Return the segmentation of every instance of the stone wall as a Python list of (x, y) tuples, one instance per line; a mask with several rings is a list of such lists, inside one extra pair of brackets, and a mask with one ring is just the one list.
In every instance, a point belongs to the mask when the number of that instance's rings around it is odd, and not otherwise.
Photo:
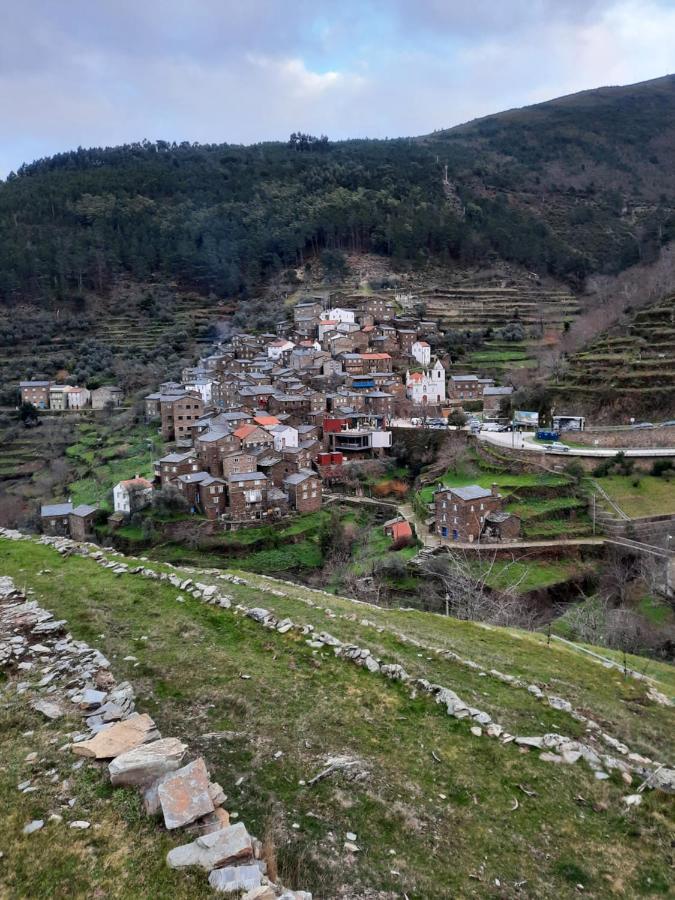
[[(312, 900), (308, 892), (287, 890), (269, 880), (261, 842), (249, 834), (243, 822), (232, 823), (223, 805), (226, 798), (220, 784), (211, 781), (205, 759), (190, 753), (186, 744), (174, 737), (163, 738), (149, 715), (135, 711), (133, 687), (127, 682), (116, 683), (108, 661), (99, 651), (72, 637), (64, 620), (59, 620), (16, 588), (11, 578), (0, 576), (0, 669), (10, 677), (5, 690), (13, 690), (49, 721), (75, 715), (82, 718), (81, 730), (73, 736), (70, 752), (105, 768), (113, 786), (134, 787), (142, 794), (144, 810), (150, 816), (160, 815), (167, 830), (187, 829), (194, 839), (169, 851), (166, 863), (173, 868), (198, 867), (208, 872), (208, 882), (216, 891), (243, 896), (242, 900)], [(23, 832), (29, 834), (45, 826), (43, 818), (28, 823)], [(88, 828), (91, 823), (77, 820), (69, 827)]]

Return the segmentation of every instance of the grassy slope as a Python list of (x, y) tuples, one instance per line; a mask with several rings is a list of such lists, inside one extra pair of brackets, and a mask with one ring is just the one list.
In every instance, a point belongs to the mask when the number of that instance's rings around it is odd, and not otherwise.
[[(0, 542), (0, 571), (33, 588), (48, 607), (69, 620), (74, 634), (95, 643), (111, 658), (118, 677), (130, 677), (140, 694), (139, 707), (153, 714), (164, 732), (186, 737), (192, 747), (203, 751), (229, 796), (228, 807), (239, 812), (258, 836), (268, 833), (276, 839), (282, 878), (315, 890), (318, 897), (335, 897), (342, 882), (355, 885), (354, 896), (367, 886), (417, 898), (514, 895), (514, 882), (527, 880), (527, 896), (573, 897), (576, 883), (584, 883), (588, 896), (655, 896), (667, 890), (667, 800), (649, 793), (640, 809), (625, 815), (620, 799), (626, 788), (615, 781), (596, 783), (586, 769), (550, 766), (529, 755), (470, 735), (467, 724), (450, 719), (425, 699), (411, 700), (404, 689), (336, 659), (328, 652), (313, 654), (300, 639), (267, 632), (246, 619), (187, 600), (179, 605), (175, 589), (130, 576), (119, 578), (81, 558), (62, 559), (47, 547)], [(639, 749), (658, 755), (667, 749), (671, 713), (644, 703), (642, 688), (561, 647), (546, 648), (540, 636), (484, 628), (424, 614), (368, 608), (337, 598), (329, 600), (333, 610), (350, 612), (355, 621), (333, 619), (301, 602), (301, 597), (322, 596), (299, 586), (282, 598), (261, 595), (253, 587), (227, 586), (232, 595), (353, 639), (413, 672), (445, 683), (519, 733), (578, 732), (578, 726), (564, 714), (540, 705), (525, 692), (513, 690), (463, 667), (419, 653), (387, 632), (358, 622), (362, 614), (381, 627), (399, 629), (435, 645), (448, 646), (482, 663), (545, 682), (576, 704), (607, 716), (607, 727)], [(363, 759), (369, 777), (359, 783), (330, 778), (310, 790), (298, 783), (319, 771), (325, 756), (343, 753)], [(349, 862), (341, 849), (345, 832), (355, 830), (362, 852)], [(666, 691), (675, 689), (672, 668), (650, 665)], [(241, 733), (229, 743), (199, 736), (222, 729)], [(36, 876), (35, 896), (49, 892), (41, 884), (48, 872)], [(536, 798), (520, 792), (519, 783), (537, 790)], [(521, 808), (510, 812), (515, 796)]]
[(633, 485), (637, 476), (609, 476), (603, 477), (597, 481), (615, 503), (630, 517), (637, 517), (667, 514), (675, 512), (675, 484), (668, 478), (650, 476), (640, 474), (638, 486)]

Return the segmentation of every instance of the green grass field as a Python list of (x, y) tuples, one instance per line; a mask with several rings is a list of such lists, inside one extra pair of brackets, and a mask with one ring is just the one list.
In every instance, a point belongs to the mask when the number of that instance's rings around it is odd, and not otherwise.
[(631, 518), (675, 513), (675, 479), (645, 475), (640, 474), (628, 476), (613, 475), (599, 478), (598, 482), (614, 502)]
[(75, 504), (83, 503), (100, 504), (102, 508), (111, 509), (112, 489), (117, 482), (133, 477), (137, 474), (153, 478), (153, 461), (162, 454), (164, 446), (155, 427), (147, 425), (133, 425), (120, 431), (110, 424), (102, 423), (88, 423), (77, 426), (77, 441), (67, 448), (66, 456), (75, 467), (77, 477), (69, 486), (69, 491)]
[[(519, 896), (523, 880), (531, 897), (577, 898), (579, 882), (589, 897), (666, 896), (670, 884), (668, 797), (647, 791), (642, 806), (627, 813), (621, 799), (628, 789), (615, 776), (599, 783), (586, 768), (545, 764), (537, 755), (471, 735), (466, 722), (455, 721), (422, 696), (412, 699), (406, 689), (338, 659), (329, 650), (312, 652), (301, 637), (270, 632), (233, 612), (206, 606), (191, 598), (177, 604), (175, 588), (133, 576), (118, 577), (85, 558), (63, 558), (40, 544), (0, 540), (0, 572), (35, 590), (37, 598), (58, 616), (67, 618), (73, 634), (99, 647), (110, 658), (117, 677), (133, 680), (139, 709), (153, 714), (164, 734), (180, 736), (206, 757), (209, 768), (228, 794), (228, 808), (238, 813), (254, 833), (275, 843), (282, 881), (314, 891), (317, 898), (335, 898), (347, 882), (352, 897), (407, 896), (412, 900), (470, 896)], [(674, 713), (644, 700), (645, 688), (560, 645), (548, 647), (543, 635), (491, 628), (422, 613), (367, 607), (302, 588), (279, 585), (285, 596), (262, 595), (256, 585), (273, 583), (249, 574), (250, 585), (226, 585), (234, 600), (265, 607), (369, 648), (378, 656), (401, 663), (410, 673), (449, 686), (514, 732), (582, 734), (582, 726), (563, 712), (543, 705), (528, 694), (399, 640), (395, 632), (469, 656), (487, 669), (494, 667), (541, 683), (597, 716), (607, 729), (639, 751), (667, 757), (672, 735)], [(37, 795), (18, 795), (16, 763), (29, 748), (16, 737), (33, 722), (23, 719), (0, 737), (17, 751), (8, 776), (3, 769), (3, 825), (9, 829), (12, 856), (21, 855), (31, 897), (71, 896), (86, 879), (91, 896), (183, 896), (165, 873), (156, 873), (146, 852), (153, 843), (160, 859), (167, 845), (152, 822), (134, 820), (135, 808), (121, 815), (111, 795), (106, 806), (86, 800), (87, 816), (101, 826), (69, 841), (68, 867), (56, 868), (56, 853), (65, 851), (47, 835), (23, 837), (18, 826), (51, 804)], [(365, 775), (359, 782), (336, 776), (309, 788), (304, 783), (334, 754), (357, 758)], [(665, 692), (675, 689), (672, 668), (656, 662), (650, 670)], [(355, 831), (361, 852), (351, 857), (341, 849), (346, 831)], [(324, 610), (305, 605), (308, 597), (350, 618), (329, 618)], [(225, 729), (236, 735), (226, 742), (204, 736)], [(141, 869), (137, 882), (116, 873)]]

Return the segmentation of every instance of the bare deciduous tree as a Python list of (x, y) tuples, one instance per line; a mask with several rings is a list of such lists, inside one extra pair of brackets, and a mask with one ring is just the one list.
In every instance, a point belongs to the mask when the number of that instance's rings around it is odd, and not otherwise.
[(437, 606), (447, 614), (459, 619), (483, 622), (496, 625), (528, 628), (533, 626), (535, 615), (517, 590), (526, 576), (526, 571), (518, 575), (514, 569), (510, 579), (508, 574), (513, 562), (507, 564), (500, 574), (502, 578), (506, 575), (506, 586), (497, 590), (488, 586), (498, 561), (496, 554), (492, 555), (487, 565), (476, 565), (476, 556), (471, 557), (466, 553), (452, 553), (447, 555), (431, 557), (422, 563), (421, 570), (429, 579), (429, 588), (436, 593)]

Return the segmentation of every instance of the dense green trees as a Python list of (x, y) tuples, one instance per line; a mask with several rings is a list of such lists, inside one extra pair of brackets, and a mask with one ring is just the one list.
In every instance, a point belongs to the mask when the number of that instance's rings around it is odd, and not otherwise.
[[(657, 89), (639, 85), (632, 93), (586, 95), (494, 117), (421, 139), (330, 141), (295, 132), (287, 143), (267, 143), (247, 147), (146, 141), (114, 148), (80, 149), (25, 165), (0, 185), (0, 301), (11, 302), (27, 298), (59, 302), (89, 290), (105, 292), (120, 272), (145, 281), (152, 276), (174, 280), (217, 295), (250, 295), (268, 275), (325, 251), (368, 251), (386, 255), (398, 262), (422, 266), (429, 257), (478, 264), (498, 256), (579, 284), (590, 271), (615, 271), (638, 260), (651, 259), (675, 231), (673, 213), (674, 176), (666, 155), (647, 151), (652, 144), (675, 130), (675, 93), (671, 80)], [(642, 210), (636, 219), (625, 216), (626, 196)]]

